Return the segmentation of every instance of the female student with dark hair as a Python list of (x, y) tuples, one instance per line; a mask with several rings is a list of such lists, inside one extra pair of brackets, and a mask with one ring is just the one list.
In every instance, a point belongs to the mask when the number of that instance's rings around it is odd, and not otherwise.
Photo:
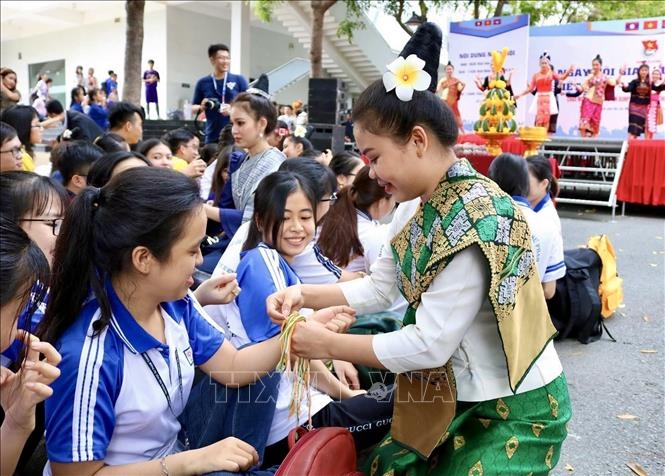
[(10, 125), (15, 129), (23, 147), (22, 154), (23, 170), (31, 172), (35, 170), (33, 146), (41, 142), (43, 129), (37, 111), (32, 106), (22, 105), (17, 105), (3, 111), (0, 116), (0, 120)]
[(638, 137), (645, 131), (646, 123), (651, 96), (652, 91), (659, 92), (665, 90), (665, 83), (656, 84), (652, 82), (649, 76), (649, 65), (643, 64), (638, 68), (636, 77), (627, 84), (621, 83), (622, 91), (630, 93), (629, 107), (628, 110), (629, 115), (628, 120), (628, 138), (633, 139)]
[(529, 172), (529, 192), (528, 199), (532, 208), (535, 212), (546, 216), (548, 220), (554, 223), (561, 236), (561, 223), (553, 201), (559, 195), (559, 187), (557, 179), (554, 177), (549, 159), (542, 155), (536, 155), (526, 158)]
[[(401, 290), (409, 305), (400, 330), (379, 335), (334, 335), (312, 322), (297, 323), (292, 340), (292, 351), (305, 358), (340, 359), (397, 372), (394, 411), (390, 435), (369, 454), (365, 470), (368, 475), (399, 474), (545, 474), (556, 465), (571, 412), (565, 377), (552, 341), (556, 331), (550, 320), (538, 275), (528, 225), (515, 203), (490, 180), (477, 173), (466, 160), (457, 159), (453, 150), (457, 137), (457, 125), (451, 111), (434, 94), (442, 33), (436, 25), (427, 22), (416, 32), (384, 78), (371, 84), (357, 99), (353, 112), (356, 142), (369, 160), (370, 176), (399, 202), (385, 246), (393, 252), (382, 254), (373, 267), (372, 274), (360, 280), (324, 286), (298, 285), (272, 295), (266, 303), (272, 318), (281, 323), (297, 307), (317, 308), (335, 303), (348, 303), (360, 314), (386, 308)], [(400, 74), (411, 70), (407, 83)]]
[(19, 170), (23, 170), (23, 155), (21, 149), (21, 143), (15, 128), (4, 122), (0, 122), (0, 172)]
[(119, 151), (106, 154), (99, 159), (95, 161), (89, 170), (87, 180), (89, 185), (95, 187), (102, 187), (114, 177), (122, 172), (131, 168), (148, 166), (152, 166), (151, 162), (140, 153), (136, 152)]
[[(316, 225), (315, 196), (306, 179), (287, 171), (277, 171), (265, 177), (256, 189), (254, 213), (238, 267), (238, 282), (243, 291), (235, 300), (238, 311), (228, 323), (229, 338), (237, 346), (266, 341), (281, 332), (279, 326), (271, 322), (265, 307), (265, 299), (275, 291), (300, 282), (293, 268), (294, 260), (312, 241)], [(277, 464), (285, 457), (288, 450), (287, 437), (289, 430), (307, 422), (310, 413), (313, 427), (338, 426), (354, 428), (353, 435), (359, 451), (378, 442), (388, 430), (376, 422), (389, 420), (392, 410), (390, 394), (381, 399), (354, 396), (364, 393), (352, 390), (334, 377), (320, 360), (310, 361), (310, 373), (309, 396), (301, 402), (293, 416), (290, 409), (293, 384), (290, 376), (282, 374), (274, 415), (270, 427), (266, 457), (268, 465)]]
[(16, 223), (2, 216), (0, 220), (0, 351), (5, 351), (16, 338), (26, 343), (26, 358), (21, 364), (19, 370), (15, 373), (4, 367), (0, 367), (0, 387), (2, 409), (4, 413), (4, 419), (0, 428), (0, 474), (13, 474), (25, 443), (35, 427), (35, 406), (52, 395), (51, 383), (59, 376), (58, 364), (61, 356), (49, 343), (41, 341), (27, 332), (17, 330), (17, 320), (20, 312), (26, 308), (32, 313), (40, 299), (32, 299), (33, 283), (48, 281), (49, 265), (40, 249)]
[(334, 155), (328, 165), (336, 176), (337, 178), (338, 188), (341, 189), (352, 184), (359, 170), (365, 165), (361, 158), (354, 153), (345, 151)]
[[(148, 167), (128, 169), (101, 189), (86, 188), (68, 210), (57, 245), (51, 296), (44, 321), (45, 337), (62, 352), (61, 379), (54, 388), (55, 397), (46, 406), (46, 442), (50, 470), (54, 475), (131, 474), (200, 474), (216, 471), (244, 471), (258, 464), (268, 432), (263, 422), (271, 419), (274, 406), (256, 404), (259, 397), (268, 399), (277, 381), (274, 375), (265, 376), (256, 385), (250, 385), (276, 366), (280, 351), (277, 338), (237, 351), (202, 311), (197, 301), (188, 293), (195, 267), (201, 260), (200, 243), (205, 233), (206, 219), (195, 181), (172, 171)], [(232, 274), (216, 291), (215, 302), (226, 302), (240, 291)], [(325, 310), (312, 318), (335, 318), (335, 323), (349, 323), (346, 306)], [(195, 365), (210, 376), (193, 387)], [(215, 395), (225, 395), (224, 403), (216, 403)]]
[[(276, 112), (266, 91), (254, 88), (247, 91), (238, 94), (231, 105), (230, 114), (233, 135), (236, 146), (247, 150), (248, 154), (236, 169), (231, 161), (230, 174), (230, 184), (234, 208), (223, 208), (213, 205), (205, 205), (206, 213), (209, 219), (220, 223), (221, 228), (228, 239), (232, 238), (240, 225), (245, 222), (250, 220), (253, 212), (254, 191), (263, 177), (276, 170), (285, 158), (283, 153), (267, 143), (267, 135), (275, 129), (277, 118)], [(257, 81), (262, 82), (263, 74)], [(215, 268), (213, 263), (211, 269)]]
[(335, 206), (331, 208), (323, 222), (317, 241), (322, 252), (340, 267), (344, 268), (348, 271), (369, 273), (371, 265), (377, 259), (386, 237), (387, 225), (382, 225), (377, 222), (394, 210), (395, 202), (391, 195), (386, 193), (385, 189), (369, 176), (369, 167), (365, 166), (359, 170), (352, 185), (343, 188), (338, 192)]
[(314, 152), (314, 148), (311, 142), (304, 137), (293, 135), (289, 135), (284, 138), (282, 150), (287, 159), (297, 158), (305, 155), (309, 156)]

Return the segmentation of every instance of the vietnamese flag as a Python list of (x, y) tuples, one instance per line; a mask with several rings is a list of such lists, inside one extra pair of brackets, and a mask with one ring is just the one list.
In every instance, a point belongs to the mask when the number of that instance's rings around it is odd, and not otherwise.
[(485, 20), (484, 24), (487, 25), (491, 25), (492, 23), (492, 21), (490, 20)]
[(625, 31), (631, 31), (638, 30), (639, 28), (639, 22), (626, 22), (625, 25)]
[(647, 30), (650, 29), (656, 29), (657, 27), (657, 21), (653, 20), (648, 20), (650, 21), (645, 21), (643, 24), (643, 29)]

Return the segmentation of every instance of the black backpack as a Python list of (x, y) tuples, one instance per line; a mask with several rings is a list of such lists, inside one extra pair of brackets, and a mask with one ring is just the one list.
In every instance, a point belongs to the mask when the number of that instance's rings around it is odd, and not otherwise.
[(564, 260), (566, 267), (566, 275), (558, 280), (556, 284), (556, 293), (548, 302), (548, 308), (553, 323), (559, 333), (556, 339), (577, 338), (579, 342), (586, 344), (600, 339), (604, 329), (610, 338), (615, 341), (605, 326), (601, 313), (601, 302), (599, 291), (602, 262), (599, 256), (594, 250), (587, 248), (564, 250)]

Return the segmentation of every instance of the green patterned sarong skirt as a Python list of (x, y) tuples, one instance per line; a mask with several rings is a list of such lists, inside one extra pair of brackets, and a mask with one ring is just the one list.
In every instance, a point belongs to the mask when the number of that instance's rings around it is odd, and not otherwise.
[(447, 440), (426, 461), (394, 442), (388, 434), (367, 458), (364, 473), (371, 476), (407, 476), (430, 475), (443, 476), (534, 475), (546, 475), (558, 462), (562, 443), (567, 435), (566, 424), (571, 416), (571, 407), (564, 373), (544, 387), (519, 394), (484, 402), (457, 402), (457, 413), (449, 428)]

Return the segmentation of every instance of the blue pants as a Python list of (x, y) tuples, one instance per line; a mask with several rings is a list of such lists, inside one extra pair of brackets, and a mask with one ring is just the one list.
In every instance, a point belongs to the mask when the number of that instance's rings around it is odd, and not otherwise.
[(204, 447), (231, 436), (247, 442), (257, 450), (260, 460), (259, 465), (244, 473), (234, 473), (223, 471), (208, 473), (217, 476), (236, 476), (240, 475), (265, 476), (274, 474), (276, 467), (265, 470), (259, 469), (263, 456), (274, 412), (280, 378), (280, 373), (273, 372), (250, 385), (238, 388), (228, 387), (221, 385), (205, 374), (192, 388), (188, 402), (179, 419), (183, 428), (179, 436), (184, 445), (186, 437), (192, 449)]

